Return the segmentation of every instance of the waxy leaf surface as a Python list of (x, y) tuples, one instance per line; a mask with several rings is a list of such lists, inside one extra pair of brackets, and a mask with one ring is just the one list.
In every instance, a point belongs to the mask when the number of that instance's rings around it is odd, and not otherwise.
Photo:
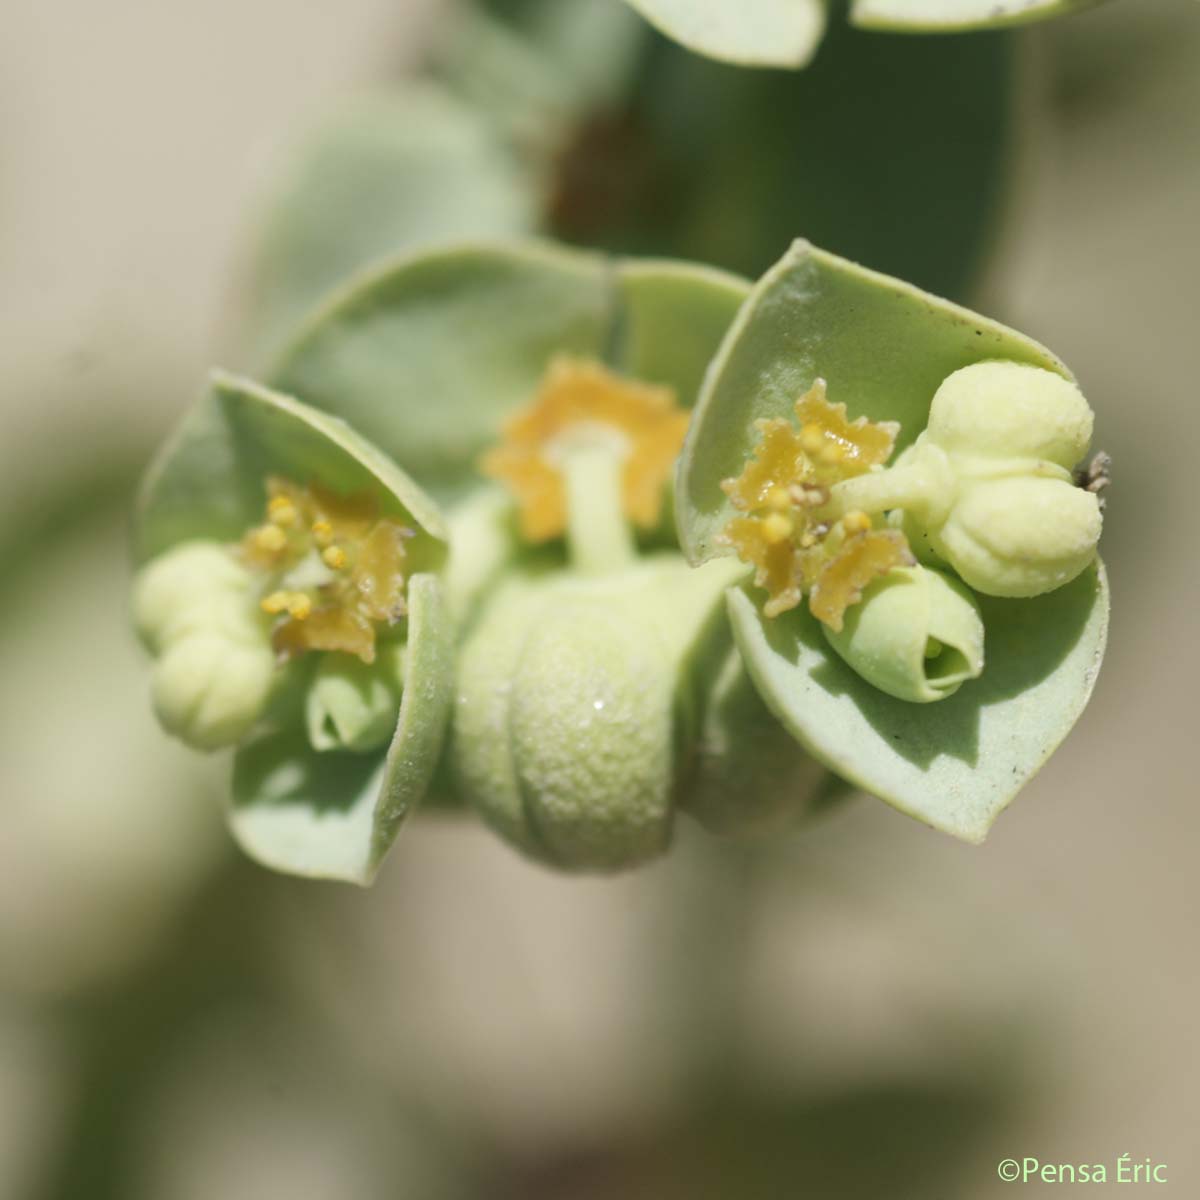
[(851, 0), (850, 18), (853, 23), (867, 29), (900, 32), (949, 32), (1007, 27), (1065, 15), (1094, 6), (1103, 0)]
[(804, 65), (815, 52), (825, 28), (826, 5), (823, 0), (641, 0), (627, 1), (663, 32), (693, 51), (733, 63), (755, 66), (796, 67)]

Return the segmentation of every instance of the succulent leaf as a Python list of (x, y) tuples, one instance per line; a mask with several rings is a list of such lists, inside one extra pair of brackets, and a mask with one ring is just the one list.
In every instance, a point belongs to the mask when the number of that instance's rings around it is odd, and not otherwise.
[[(804, 67), (813, 57), (824, 33), (827, 17), (827, 0), (626, 0), (661, 31), (697, 53), (738, 65), (764, 67)], [(850, 0), (850, 21), (866, 29), (897, 32), (951, 32), (1006, 27), (1063, 15), (1098, 4), (1102, 0)]]
[(826, 0), (707, 0), (627, 0), (660, 30), (695, 52), (733, 63), (750, 66), (797, 67), (805, 65), (815, 52), (825, 28)]
[(850, 20), (861, 28), (897, 32), (952, 32), (1013, 26), (1065, 15), (1095, 6), (1103, 0), (851, 0)]

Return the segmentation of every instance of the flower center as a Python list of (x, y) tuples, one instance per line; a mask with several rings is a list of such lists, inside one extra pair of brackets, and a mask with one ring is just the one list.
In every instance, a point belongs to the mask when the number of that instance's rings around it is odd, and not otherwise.
[(844, 405), (827, 402), (825, 381), (819, 378), (795, 406), (798, 425), (784, 418), (758, 421), (759, 438), (754, 454), (738, 477), (725, 480), (721, 486), (741, 514), (727, 523), (720, 540), (756, 569), (755, 583), (769, 593), (763, 611), (769, 618), (796, 607), (807, 593), (811, 613), (836, 632), (841, 630), (846, 609), (861, 600), (864, 586), (896, 567), (916, 562), (902, 532), (875, 528), (872, 519), (860, 510), (838, 514), (830, 509), (832, 486), (883, 465), (890, 456), (900, 427), (890, 422), (848, 421)]
[(522, 535), (530, 542), (541, 543), (566, 534), (572, 561), (583, 570), (602, 572), (619, 566), (633, 556), (629, 525), (652, 530), (660, 521), (664, 489), (687, 430), (688, 416), (671, 389), (621, 377), (594, 361), (560, 356), (550, 364), (531, 403), (504, 421), (501, 443), (482, 456), (481, 471), (506, 485), (517, 501)]
[(414, 532), (392, 518), (380, 515), (377, 499), (367, 492), (343, 497), (314, 484), (307, 487), (274, 475), (267, 480), (266, 520), (245, 533), (237, 550), (243, 562), (264, 577), (263, 611), (278, 619), (271, 636), (276, 652), (287, 658), (313, 650), (353, 654), (366, 663), (374, 662), (378, 632), (398, 623), (405, 615), (405, 542)]

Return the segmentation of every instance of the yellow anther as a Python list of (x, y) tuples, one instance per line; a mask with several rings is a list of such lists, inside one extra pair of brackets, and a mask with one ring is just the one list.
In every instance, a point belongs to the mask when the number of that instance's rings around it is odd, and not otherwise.
[(811, 456), (820, 455), (825, 445), (825, 439), (818, 428), (806, 427), (800, 432), (800, 440), (803, 451)]
[(269, 555), (278, 554), (287, 546), (287, 536), (283, 529), (274, 524), (268, 524), (260, 527), (253, 531), (251, 537), (255, 549)]
[(287, 611), (289, 602), (289, 593), (282, 591), (276, 591), (263, 598), (261, 605), (262, 610), (271, 615), (277, 615)]
[[(374, 659), (377, 627), (393, 625), (405, 616), (405, 542), (414, 533), (392, 517), (381, 515), (378, 497), (369, 491), (348, 496), (330, 491), (315, 483), (305, 486), (275, 475), (267, 480), (266, 523), (250, 528), (240, 543), (243, 560), (265, 576), (269, 590), (260, 602), (263, 612), (277, 618), (271, 640), (281, 657), (288, 658), (315, 651), (351, 654), (368, 663)], [(286, 587), (300, 579), (314, 552), (337, 574), (308, 591)]]
[(288, 614), (295, 620), (304, 621), (311, 615), (313, 606), (311, 598), (306, 593), (292, 593), (289, 597), (287, 607)]
[(298, 509), (289, 497), (282, 495), (276, 495), (269, 500), (267, 510), (269, 519), (274, 525), (284, 528), (292, 527), (296, 524), (299, 516)]
[(291, 617), (298, 620), (304, 620), (311, 614), (313, 607), (312, 599), (304, 592), (279, 590), (270, 594), (261, 601), (261, 609), (271, 615), (278, 615), (286, 612)]
[(873, 423), (864, 418), (849, 421), (844, 405), (828, 402), (824, 382), (819, 379), (795, 405), (796, 423), (780, 418), (757, 421), (758, 443), (740, 476), (722, 481), (722, 488), (738, 513), (724, 529), (720, 540), (732, 547), (741, 559), (755, 567), (755, 584), (768, 593), (762, 612), (770, 618), (797, 606), (806, 592), (812, 613), (832, 628), (840, 629), (845, 607), (858, 602), (866, 583), (896, 566), (913, 562), (902, 533), (874, 530), (871, 518), (858, 510), (833, 523), (825, 514), (834, 484), (883, 464), (890, 455), (899, 427), (891, 423)]
[(762, 520), (762, 534), (767, 543), (773, 545), (786, 541), (794, 532), (794, 522), (780, 512), (773, 512)]

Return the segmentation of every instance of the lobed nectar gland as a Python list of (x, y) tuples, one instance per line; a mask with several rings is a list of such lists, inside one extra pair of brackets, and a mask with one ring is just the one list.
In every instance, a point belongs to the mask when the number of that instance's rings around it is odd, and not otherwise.
[(884, 464), (890, 456), (900, 427), (892, 422), (849, 421), (844, 405), (827, 401), (825, 380), (818, 379), (794, 407), (799, 426), (783, 418), (758, 421), (759, 442), (739, 477), (724, 480), (721, 486), (741, 515), (729, 521), (719, 539), (755, 569), (755, 584), (769, 593), (763, 611), (769, 618), (796, 607), (807, 593), (811, 612), (830, 629), (840, 632), (847, 608), (861, 601), (863, 589), (894, 568), (916, 562), (902, 533), (891, 529), (877, 529), (867, 513), (855, 510), (836, 517), (827, 511), (833, 486)]
[(331, 651), (354, 655), (365, 663), (374, 662), (378, 629), (396, 624), (405, 614), (404, 542), (413, 532), (395, 520), (379, 514), (377, 501), (370, 493), (341, 497), (316, 485), (304, 487), (279, 476), (267, 480), (266, 521), (243, 535), (238, 555), (249, 569), (268, 576), (272, 587), (260, 602), (263, 613), (280, 619), (272, 631), (272, 644), (279, 655), (289, 658), (309, 651)]
[(673, 389), (625, 378), (590, 360), (561, 356), (551, 362), (531, 403), (504, 422), (501, 443), (482, 456), (481, 471), (504, 484), (517, 499), (522, 533), (530, 542), (544, 542), (567, 532), (570, 503), (567, 475), (573, 454), (598, 449), (612, 455), (618, 475), (619, 504), (625, 518), (641, 528), (653, 528), (660, 519), (663, 491), (683, 442), (690, 415), (678, 405)]

